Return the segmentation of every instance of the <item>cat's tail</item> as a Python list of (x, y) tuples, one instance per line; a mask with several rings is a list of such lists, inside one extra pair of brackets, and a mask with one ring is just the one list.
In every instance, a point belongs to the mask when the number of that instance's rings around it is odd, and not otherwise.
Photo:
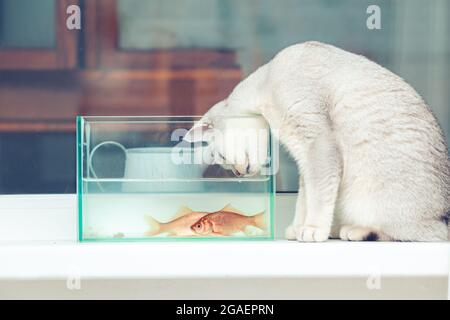
[(442, 217), (442, 219), (447, 226), (448, 234), (447, 239), (450, 240), (450, 210), (446, 212)]
[(155, 235), (161, 233), (161, 228), (162, 224), (158, 221), (153, 218), (153, 217), (146, 215), (145, 214), (145, 219), (149, 227), (148, 231), (145, 232), (145, 236), (150, 237)]

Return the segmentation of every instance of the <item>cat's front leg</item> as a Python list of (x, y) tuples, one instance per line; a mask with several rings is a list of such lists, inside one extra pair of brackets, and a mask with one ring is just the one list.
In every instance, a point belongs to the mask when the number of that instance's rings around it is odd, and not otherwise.
[(303, 224), (295, 226), (296, 237), (298, 241), (310, 242), (325, 241), (329, 238), (331, 229), (338, 190), (341, 179), (341, 158), (336, 143), (330, 131), (323, 133), (307, 144), (304, 149), (300, 158), (300, 170), (304, 180), (304, 186), (306, 205), (306, 214)]

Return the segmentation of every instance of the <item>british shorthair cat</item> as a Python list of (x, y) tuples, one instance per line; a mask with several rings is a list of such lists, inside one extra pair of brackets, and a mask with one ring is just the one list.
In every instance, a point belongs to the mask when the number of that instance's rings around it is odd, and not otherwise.
[[(300, 173), (299, 190), (294, 221), (286, 231), (286, 238), (301, 241), (325, 241), (331, 237), (354, 241), (369, 240), (437, 241), (448, 240), (448, 221), (450, 210), (450, 167), (446, 142), (442, 131), (429, 108), (417, 92), (400, 77), (364, 57), (318, 42), (307, 42), (287, 47), (237, 85), (228, 97), (211, 108), (187, 134), (185, 140), (194, 142), (197, 131), (204, 132), (219, 127), (224, 116), (258, 114), (262, 115), (298, 164)], [(243, 175), (258, 171), (249, 164), (236, 171)]]

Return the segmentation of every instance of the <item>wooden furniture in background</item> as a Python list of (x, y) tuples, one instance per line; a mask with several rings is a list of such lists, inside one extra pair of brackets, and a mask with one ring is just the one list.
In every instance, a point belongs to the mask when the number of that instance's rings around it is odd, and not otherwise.
[[(232, 50), (196, 48), (192, 49), (124, 50), (119, 47), (118, 32), (120, 27), (117, 15), (117, 2), (113, 0), (89, 0), (83, 2), (83, 26), (81, 32), (68, 31), (65, 22), (67, 5), (79, 3), (73, 0), (58, 0), (57, 29), (57, 50), (21, 49), (21, 52), (9, 52), (0, 49), (0, 132), (74, 132), (76, 115), (109, 115), (113, 116), (148, 115), (201, 115), (215, 103), (226, 97), (242, 77), (241, 70), (236, 61), (236, 52)], [(2, 56), (8, 59), (2, 61)]]
[(66, 20), (67, 16), (66, 11), (67, 7), (72, 4), (79, 4), (79, 0), (57, 0), (55, 3), (55, 12), (50, 12), (47, 14), (55, 16), (55, 48), (8, 48), (0, 47), (0, 70), (64, 70), (73, 69), (77, 66), (78, 42), (78, 35), (79, 31), (75, 30), (68, 30), (66, 26)]
[(119, 18), (117, 14), (117, 0), (96, 0), (85, 2), (85, 10), (86, 14), (85, 24), (86, 30), (85, 34), (86, 44), (86, 66), (89, 68), (100, 68), (153, 69), (206, 68), (215, 68), (219, 69), (224, 68), (237, 68), (235, 51), (228, 49), (204, 49), (200, 48), (190, 49), (182, 48), (151, 50), (126, 50), (119, 47), (119, 31), (120, 27)]

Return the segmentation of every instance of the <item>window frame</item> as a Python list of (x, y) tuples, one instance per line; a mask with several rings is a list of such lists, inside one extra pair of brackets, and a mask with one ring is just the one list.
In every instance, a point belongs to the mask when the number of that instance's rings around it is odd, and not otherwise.
[(77, 66), (78, 60), (77, 53), (79, 30), (68, 30), (66, 26), (67, 15), (66, 10), (69, 5), (79, 5), (79, 0), (57, 0), (55, 3), (55, 12), (54, 12), (56, 24), (55, 25), (56, 47), (47, 49), (45, 48), (0, 48), (0, 70), (68, 70), (73, 69)]
[(85, 60), (87, 68), (126, 69), (166, 69), (219, 68), (233, 68), (238, 69), (239, 67), (236, 63), (236, 54), (233, 50), (225, 49), (182, 49), (128, 50), (124, 50), (119, 47), (119, 19), (117, 9), (117, 0), (90, 0), (85, 2), (85, 27), (86, 55)]

